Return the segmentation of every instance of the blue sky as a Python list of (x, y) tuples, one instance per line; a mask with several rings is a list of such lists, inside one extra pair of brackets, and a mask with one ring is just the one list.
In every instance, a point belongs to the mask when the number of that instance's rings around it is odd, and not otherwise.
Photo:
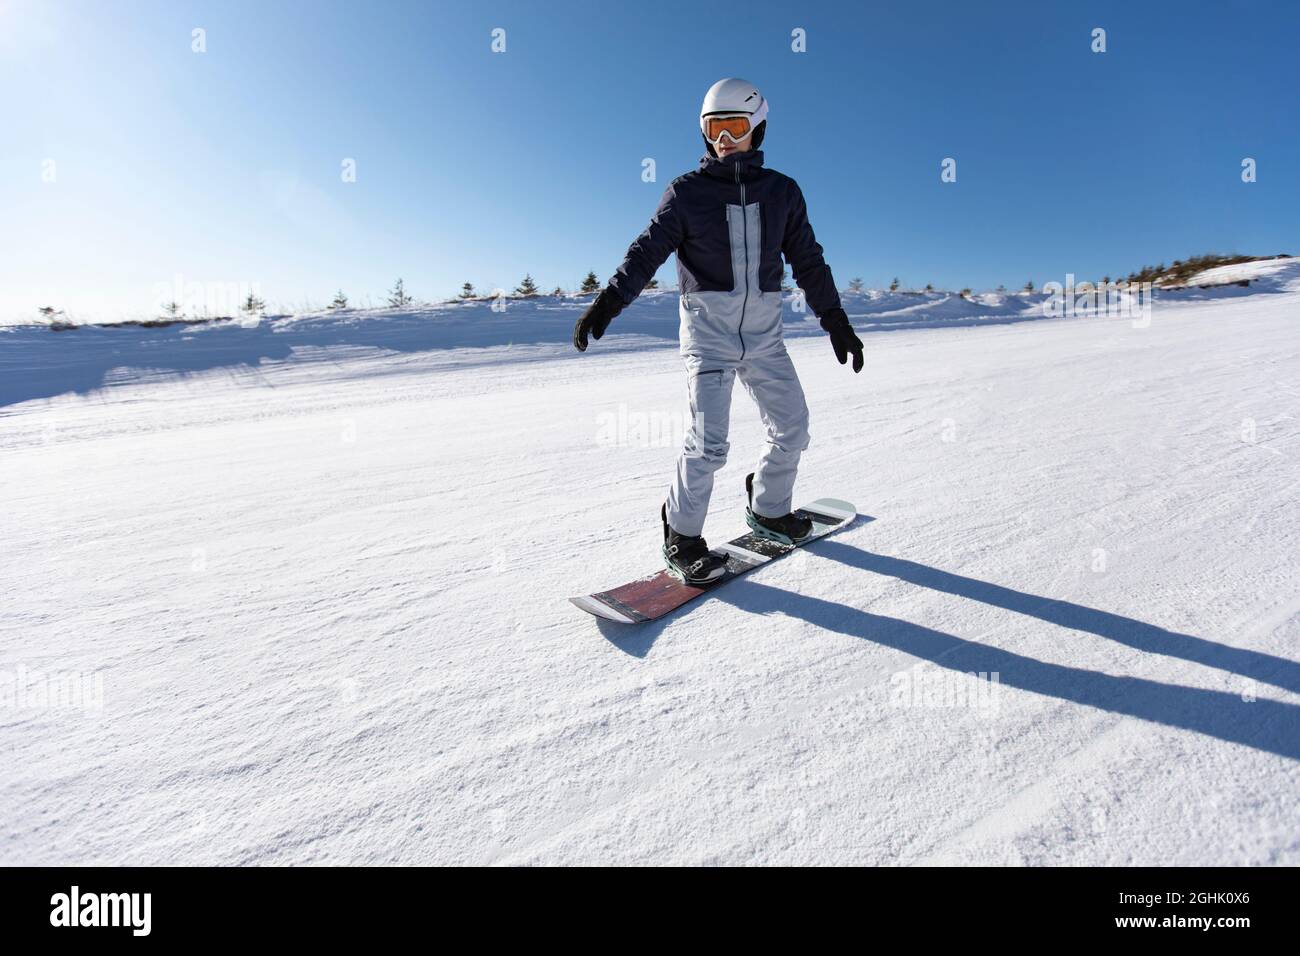
[[(978, 288), (1125, 273), (1138, 265), (1208, 251), (1300, 253), (1300, 124), (1296, 123), (1300, 5), (1292, 2), (1110, 3), (631, 3), (83, 2), (0, 0), (0, 315), (25, 315), (46, 302), (93, 316), (148, 312), (160, 282), (254, 282), (273, 305), (325, 304), (336, 288), (377, 303), (399, 274), (420, 298), (452, 296), (463, 282), (512, 288), (528, 270), (545, 289), (574, 286), (590, 268), (605, 280), (649, 217), (666, 182), (699, 162), (698, 103), (713, 80), (735, 74), (756, 82), (771, 102), (766, 161), (799, 180), (836, 279)], [(1107, 53), (1090, 52), (1092, 28), (1107, 29)], [(1258, 182), (1240, 181), (1245, 156), (1258, 162)], [(957, 183), (940, 182), (940, 163), (957, 160)], [(794, 28), (807, 30), (807, 53), (790, 50)], [(506, 53), (491, 52), (491, 30), (506, 30)], [(193, 28), (206, 30), (206, 53), (191, 52)], [(343, 159), (356, 159), (357, 182), (341, 181)], [(657, 163), (658, 182), (642, 182), (642, 159)], [(671, 258), (659, 278), (672, 282)]]

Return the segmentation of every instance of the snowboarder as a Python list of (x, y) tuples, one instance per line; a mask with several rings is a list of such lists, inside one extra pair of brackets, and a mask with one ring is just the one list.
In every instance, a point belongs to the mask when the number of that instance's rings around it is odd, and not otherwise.
[(711, 552), (701, 535), (716, 473), (727, 459), (731, 390), (737, 377), (757, 404), (768, 438), (757, 471), (747, 477), (747, 523), (759, 535), (794, 544), (811, 534), (811, 522), (792, 513), (792, 492), (801, 453), (809, 445), (808, 412), (804, 394), (782, 337), (782, 255), (831, 342), (840, 365), (852, 354), (855, 374), (863, 367), (862, 345), (843, 310), (831, 273), (810, 225), (802, 192), (793, 179), (763, 165), (762, 145), (769, 106), (758, 90), (744, 79), (730, 78), (715, 83), (704, 97), (699, 123), (707, 151), (697, 169), (671, 181), (649, 225), (631, 245), (620, 268), (575, 325), (573, 343), (580, 352), (588, 348), (588, 336), (600, 340), (612, 320), (639, 295), (671, 253), (676, 252), (679, 286), (680, 350), (686, 365), (692, 419), (661, 516), (664, 535), (663, 555), (669, 570), (688, 584), (707, 584), (723, 576), (727, 556)]

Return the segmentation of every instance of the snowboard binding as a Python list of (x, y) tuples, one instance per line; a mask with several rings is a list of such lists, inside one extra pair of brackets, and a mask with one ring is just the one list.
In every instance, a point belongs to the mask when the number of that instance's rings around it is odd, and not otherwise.
[(726, 557), (709, 550), (703, 537), (680, 535), (670, 527), (666, 520), (666, 504), (660, 508), (664, 532), (664, 543), (662, 552), (668, 571), (684, 583), (693, 586), (704, 586), (714, 583), (725, 574), (727, 561)]
[(808, 539), (813, 533), (813, 523), (809, 518), (799, 516), (793, 512), (781, 517), (772, 518), (756, 514), (752, 511), (754, 473), (749, 473), (745, 481), (749, 505), (746, 512), (746, 523), (758, 536), (789, 545), (796, 545)]

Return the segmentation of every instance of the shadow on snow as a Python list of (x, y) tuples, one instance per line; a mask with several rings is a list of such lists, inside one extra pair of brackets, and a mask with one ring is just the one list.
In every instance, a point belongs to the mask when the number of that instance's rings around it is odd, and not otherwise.
[[(1292, 759), (1300, 759), (1300, 707), (1260, 697), (1248, 702), (1238, 693), (1181, 686), (1045, 662), (910, 622), (864, 611), (848, 605), (795, 593), (743, 577), (727, 584), (713, 597), (755, 615), (781, 614), (808, 622), (823, 629), (864, 639), (956, 672), (998, 672), (1003, 685), (1218, 738)], [(808, 545), (808, 551), (851, 567), (1029, 616), (1060, 627), (1094, 634), (1140, 651), (1190, 661), (1293, 692), (1300, 692), (1300, 665), (1291, 660), (1166, 630), (1139, 620), (1061, 600), (1038, 596), (898, 558), (877, 554), (829, 539)], [(635, 627), (599, 621), (601, 633), (623, 652), (644, 658), (666, 625), (690, 607), (657, 621)]]

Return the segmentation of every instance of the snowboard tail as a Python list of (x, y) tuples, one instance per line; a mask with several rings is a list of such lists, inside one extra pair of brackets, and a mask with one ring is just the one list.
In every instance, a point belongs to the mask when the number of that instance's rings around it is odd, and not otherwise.
[(730, 580), (830, 534), (853, 521), (857, 514), (854, 505), (838, 499), (822, 498), (794, 512), (813, 521), (813, 533), (798, 544), (787, 544), (751, 531), (712, 549), (727, 556), (726, 571), (717, 581), (703, 585), (688, 585), (665, 569), (610, 590), (569, 598), (576, 606), (598, 617), (624, 624), (635, 624), (654, 620), (721, 586)]

